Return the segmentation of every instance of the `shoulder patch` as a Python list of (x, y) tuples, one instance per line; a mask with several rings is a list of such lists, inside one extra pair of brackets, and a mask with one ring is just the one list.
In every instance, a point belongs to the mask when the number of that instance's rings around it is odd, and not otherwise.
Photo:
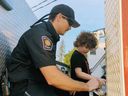
[(43, 49), (46, 50), (52, 50), (53, 46), (53, 44), (51, 40), (46, 36), (42, 36), (41, 39), (42, 39)]

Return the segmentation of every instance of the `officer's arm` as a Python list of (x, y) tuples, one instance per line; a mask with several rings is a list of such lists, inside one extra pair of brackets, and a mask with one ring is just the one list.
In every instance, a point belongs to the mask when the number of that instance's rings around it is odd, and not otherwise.
[(98, 88), (99, 84), (99, 82), (95, 79), (91, 80), (87, 83), (77, 81), (72, 79), (63, 73), (55, 66), (48, 66), (40, 68), (40, 70), (44, 76), (48, 83), (48, 84), (58, 88), (61, 89), (69, 91), (91, 91)]

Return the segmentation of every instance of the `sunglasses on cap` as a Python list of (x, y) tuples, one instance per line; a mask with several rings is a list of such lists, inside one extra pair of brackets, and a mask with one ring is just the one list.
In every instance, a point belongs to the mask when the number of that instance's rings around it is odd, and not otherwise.
[(73, 24), (72, 20), (69, 18), (63, 15), (62, 14), (62, 18), (68, 21), (69, 26), (72, 26)]

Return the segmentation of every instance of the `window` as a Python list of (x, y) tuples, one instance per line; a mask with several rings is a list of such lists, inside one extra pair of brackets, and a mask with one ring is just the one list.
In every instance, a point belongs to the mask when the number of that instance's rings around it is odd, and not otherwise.
[(91, 50), (90, 53), (90, 55), (96, 55), (96, 50)]

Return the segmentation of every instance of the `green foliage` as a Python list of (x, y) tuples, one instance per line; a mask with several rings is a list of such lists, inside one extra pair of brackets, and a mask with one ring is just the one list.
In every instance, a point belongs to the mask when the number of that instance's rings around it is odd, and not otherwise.
[(64, 60), (63, 59), (64, 63), (68, 65), (69, 67), (70, 65), (70, 59), (72, 55), (76, 48), (73, 48), (73, 49), (66, 54), (65, 53)]
[(59, 61), (62, 62), (63, 62), (64, 55), (65, 53), (65, 49), (64, 40), (62, 39), (60, 43), (59, 51), (58, 58), (59, 56)]

